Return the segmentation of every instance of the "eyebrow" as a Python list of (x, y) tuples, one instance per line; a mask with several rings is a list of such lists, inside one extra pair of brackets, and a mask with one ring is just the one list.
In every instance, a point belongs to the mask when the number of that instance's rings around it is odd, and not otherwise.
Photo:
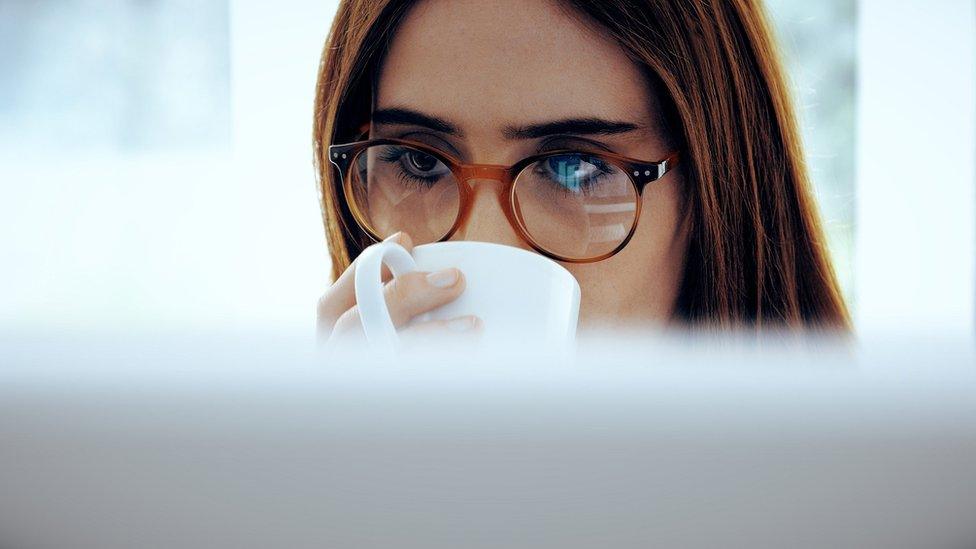
[[(579, 117), (562, 119), (521, 126), (506, 126), (502, 132), (506, 139), (515, 140), (533, 139), (558, 134), (587, 135), (612, 135), (630, 132), (641, 129), (640, 125), (631, 122), (607, 120), (595, 117)], [(413, 125), (423, 127), (459, 138), (464, 138), (463, 133), (458, 126), (444, 119), (407, 108), (396, 107), (375, 110), (372, 115), (373, 123), (379, 125)]]

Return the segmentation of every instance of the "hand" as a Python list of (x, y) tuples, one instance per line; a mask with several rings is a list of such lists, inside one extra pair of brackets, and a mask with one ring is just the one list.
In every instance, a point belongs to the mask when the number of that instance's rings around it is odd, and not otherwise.
[[(383, 291), (393, 324), (398, 329), (408, 324), (413, 317), (452, 301), (463, 292), (465, 284), (464, 275), (456, 267), (434, 272), (415, 271), (393, 278), (385, 264), (382, 269)], [(355, 302), (354, 278), (356, 265), (355, 260), (319, 300), (317, 310), (317, 329), (320, 341), (330, 344), (339, 339), (365, 339), (358, 309)], [(432, 320), (413, 324), (398, 331), (400, 335), (409, 338), (422, 335), (424, 339), (438, 335), (481, 334), (482, 322), (478, 317), (470, 315), (444, 320)], [(397, 242), (408, 251), (412, 251), (413, 244), (408, 234), (399, 232), (385, 240)]]

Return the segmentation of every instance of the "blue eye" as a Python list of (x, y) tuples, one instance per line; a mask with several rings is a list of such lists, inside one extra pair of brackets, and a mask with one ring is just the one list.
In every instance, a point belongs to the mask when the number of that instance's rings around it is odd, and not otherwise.
[(614, 169), (601, 159), (582, 153), (568, 153), (551, 156), (546, 158), (536, 164), (535, 173), (566, 191), (577, 192), (589, 190), (607, 176), (614, 173)]

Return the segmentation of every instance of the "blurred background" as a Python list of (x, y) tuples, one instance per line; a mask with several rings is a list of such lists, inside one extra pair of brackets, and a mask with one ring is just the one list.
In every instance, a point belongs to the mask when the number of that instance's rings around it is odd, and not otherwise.
[[(337, 5), (334, 1), (291, 0), (277, 3), (237, 0), (0, 0), (0, 330), (46, 332), (313, 330), (315, 301), (329, 283), (329, 267), (312, 168), (311, 112), (318, 57)], [(830, 250), (859, 330), (932, 330), (974, 333), (976, 254), (976, 7), (972, 0), (822, 0), (766, 0), (780, 42), (803, 129), (808, 164), (829, 237)]]

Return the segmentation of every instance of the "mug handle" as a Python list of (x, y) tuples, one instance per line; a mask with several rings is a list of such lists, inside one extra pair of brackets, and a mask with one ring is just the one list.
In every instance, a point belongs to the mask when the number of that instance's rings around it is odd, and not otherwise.
[(355, 279), (355, 295), (362, 325), (367, 341), (372, 345), (392, 349), (398, 346), (399, 340), (385, 301), (381, 276), (382, 265), (386, 264), (390, 269), (394, 277), (414, 271), (418, 268), (413, 258), (407, 250), (395, 242), (379, 242), (365, 248), (356, 260)]

